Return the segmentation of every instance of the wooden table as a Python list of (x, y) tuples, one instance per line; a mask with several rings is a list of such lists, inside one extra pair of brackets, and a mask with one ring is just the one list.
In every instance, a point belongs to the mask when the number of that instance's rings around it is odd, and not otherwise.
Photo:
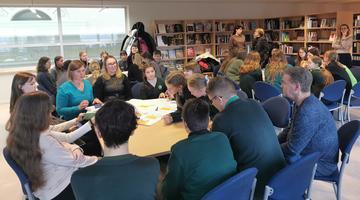
[(188, 135), (185, 130), (182, 122), (177, 123), (169, 125), (165, 125), (164, 121), (162, 120), (151, 126), (138, 125), (138, 126), (134, 133), (129, 140), (129, 149), (130, 153), (140, 156), (159, 156), (164, 155), (169, 153), (172, 145), (183, 139), (187, 138)]

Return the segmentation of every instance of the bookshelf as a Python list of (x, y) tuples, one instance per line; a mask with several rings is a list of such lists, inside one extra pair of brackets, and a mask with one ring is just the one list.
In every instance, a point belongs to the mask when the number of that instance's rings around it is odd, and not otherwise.
[[(266, 37), (279, 44), (280, 48), (288, 55), (294, 56), (301, 46), (307, 48), (311, 46), (318, 47), (322, 54), (327, 50), (331, 49), (332, 40), (336, 33), (336, 19), (337, 13), (330, 13), (326, 14), (318, 14), (302, 16), (294, 16), (273, 18), (257, 19), (228, 19), (182, 20), (156, 20), (154, 38), (163, 57), (163, 61), (168, 62), (170, 66), (179, 68), (183, 64), (188, 62), (196, 56), (205, 52), (209, 52), (219, 58), (225, 57), (225, 53), (229, 48), (229, 40), (236, 25), (241, 25), (244, 27), (243, 32), (245, 36), (247, 49), (251, 49), (251, 43), (253, 39), (253, 34), (256, 28), (263, 28), (265, 32)], [(359, 35), (358, 42), (353, 44), (360, 44), (360, 16), (358, 23), (354, 28), (359, 31)], [(360, 60), (360, 50), (359, 53), (359, 62)]]
[(353, 15), (353, 40), (352, 57), (352, 62), (353, 66), (360, 66), (360, 13), (357, 13)]

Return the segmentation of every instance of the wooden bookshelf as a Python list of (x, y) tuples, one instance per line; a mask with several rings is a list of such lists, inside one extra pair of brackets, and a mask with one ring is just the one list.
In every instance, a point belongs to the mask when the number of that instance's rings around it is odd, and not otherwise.
[(353, 39), (352, 58), (352, 62), (353, 66), (360, 66), (360, 13), (357, 13), (353, 15)]
[[(329, 41), (330, 35), (335, 34), (337, 13), (327, 13), (325, 14), (321, 14), (258, 19), (226, 19), (222, 20), (216, 19), (194, 20), (156, 20), (154, 38), (159, 47), (157, 48), (165, 53), (164, 61), (174, 62), (177, 66), (186, 63), (198, 55), (207, 51), (219, 58), (223, 57), (223, 54), (229, 49), (229, 40), (236, 25), (241, 25), (244, 27), (243, 32), (246, 38), (246, 45), (251, 47), (251, 42), (253, 39), (253, 34), (256, 28), (264, 28), (266, 37), (276, 44), (277, 42), (286, 55), (295, 55), (299, 48), (313, 46), (318, 47), (322, 53), (331, 48), (331, 41)], [(353, 29), (358, 28), (360, 32), (360, 23)], [(166, 39), (166, 43), (162, 39)]]

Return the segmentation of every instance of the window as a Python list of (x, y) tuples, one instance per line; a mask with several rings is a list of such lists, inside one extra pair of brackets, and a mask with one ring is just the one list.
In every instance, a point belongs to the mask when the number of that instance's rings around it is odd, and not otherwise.
[(125, 8), (109, 8), (105, 9), (97, 8), (57, 8), (53, 7), (41, 8), (0, 7), (0, 68), (18, 67), (27, 66), (35, 66), (39, 58), (43, 56), (47, 56), (53, 58), (58, 55), (62, 55), (67, 59), (77, 59), (80, 51), (87, 51), (89, 58), (98, 59), (101, 51), (106, 51), (118, 58), (122, 41), (126, 35), (126, 31)]

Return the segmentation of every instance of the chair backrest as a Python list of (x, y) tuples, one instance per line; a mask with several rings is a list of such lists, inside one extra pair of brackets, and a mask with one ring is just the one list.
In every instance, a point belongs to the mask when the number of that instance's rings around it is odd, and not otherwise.
[(23, 194), (25, 194), (29, 200), (33, 200), (34, 198), (34, 197), (30, 189), (30, 183), (27, 177), (21, 168), (13, 159), (10, 154), (9, 150), (5, 147), (3, 150), (3, 154), (6, 161), (16, 174), (21, 184), (23, 192)]
[(213, 189), (205, 195), (202, 199), (203, 200), (216, 200), (220, 199), (233, 200), (237, 199), (246, 200), (252, 199), (256, 183), (256, 181), (255, 177), (257, 173), (258, 170), (255, 168), (249, 168), (239, 173), (227, 180), (223, 183)]
[(290, 120), (291, 106), (289, 102), (286, 98), (279, 96), (275, 96), (277, 97), (272, 97), (263, 102), (262, 105), (265, 111), (266, 111), (274, 126), (281, 128), (286, 128), (288, 125)]
[(324, 99), (328, 101), (335, 102), (340, 102), (342, 99), (345, 92), (346, 82), (345, 80), (338, 80), (334, 82), (333, 83), (326, 86), (321, 91), (319, 99)]
[(254, 99), (258, 99), (261, 103), (262, 102), (272, 97), (279, 96), (281, 95), (281, 92), (273, 86), (270, 84), (262, 81), (258, 81), (254, 83), (253, 88), (253, 97)]
[[(342, 162), (348, 162), (348, 158), (352, 149), (353, 146), (360, 134), (360, 121), (356, 120), (354, 120), (347, 123), (340, 127), (339, 131), (338, 129), (339, 143), (339, 148), (342, 154), (341, 159)], [(346, 153), (348, 155), (346, 161), (345, 159), (344, 161)]]
[(360, 98), (360, 82), (357, 83), (352, 87), (350, 95), (351, 93), (351, 96), (354, 96)]
[(294, 200), (301, 199), (303, 200), (306, 195), (306, 192), (309, 188), (312, 181), (316, 164), (320, 157), (320, 152), (315, 152), (310, 154), (303, 157), (297, 161), (289, 165), (288, 165), (276, 174), (271, 179), (265, 188), (264, 199), (289, 200), (288, 199)]
[(141, 99), (141, 90), (143, 86), (143, 82), (140, 82), (136, 83), (136, 84), (132, 86), (131, 90), (133, 98), (137, 99)]

